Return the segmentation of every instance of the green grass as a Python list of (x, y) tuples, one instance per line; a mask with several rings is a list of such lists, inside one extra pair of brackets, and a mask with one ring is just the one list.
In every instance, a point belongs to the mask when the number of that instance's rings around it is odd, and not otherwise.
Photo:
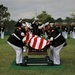
[[(71, 38), (67, 39), (67, 41), (68, 45), (64, 48), (62, 49), (60, 54), (62, 65), (57, 67), (53, 66), (55, 67), (49, 66), (36, 66), (26, 67), (22, 67), (19, 69), (18, 67), (18, 70), (15, 66), (12, 70), (11, 67), (11, 66), (15, 58), (15, 51), (7, 44), (7, 40), (8, 36), (7, 37), (6, 35), (4, 40), (0, 39), (0, 75), (75, 75), (75, 39), (69, 39)], [(27, 55), (27, 53), (23, 53), (23, 56)]]

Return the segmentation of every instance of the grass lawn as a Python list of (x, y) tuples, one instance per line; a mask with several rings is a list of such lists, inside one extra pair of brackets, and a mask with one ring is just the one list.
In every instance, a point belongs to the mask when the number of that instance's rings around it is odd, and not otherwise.
[[(75, 75), (75, 39), (71, 39), (69, 37), (67, 40), (68, 45), (64, 48), (62, 49), (60, 54), (61, 60), (62, 65), (60, 66), (38, 66), (24, 67), (20, 67), (20, 69), (17, 69), (15, 66), (14, 69), (12, 69), (10, 68), (15, 58), (15, 51), (7, 44), (7, 40), (8, 36), (5, 36), (5, 39), (1, 40), (3, 39), (0, 39), (0, 75)], [(23, 56), (27, 55), (27, 53), (23, 53)]]

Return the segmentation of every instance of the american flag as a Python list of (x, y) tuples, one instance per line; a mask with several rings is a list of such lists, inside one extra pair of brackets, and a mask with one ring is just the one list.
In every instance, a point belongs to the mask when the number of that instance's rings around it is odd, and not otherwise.
[(31, 33), (29, 31), (23, 39), (23, 43), (26, 44), (26, 43), (30, 45), (30, 47), (34, 48), (35, 49), (41, 50), (42, 49), (49, 44), (50, 44), (50, 41), (48, 41), (36, 35), (34, 35)]

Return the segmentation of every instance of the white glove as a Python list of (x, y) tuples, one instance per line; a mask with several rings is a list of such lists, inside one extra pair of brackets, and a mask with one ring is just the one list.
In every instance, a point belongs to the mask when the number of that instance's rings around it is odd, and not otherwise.
[(49, 40), (49, 41), (53, 41), (53, 37), (52, 36)]
[(24, 32), (21, 32), (21, 36), (25, 36)]
[(26, 47), (23, 47), (23, 52), (26, 52)]

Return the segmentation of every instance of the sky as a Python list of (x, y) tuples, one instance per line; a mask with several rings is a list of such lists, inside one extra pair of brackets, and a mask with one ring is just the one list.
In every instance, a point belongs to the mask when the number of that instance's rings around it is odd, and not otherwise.
[(31, 18), (35, 17), (41, 13), (43, 11), (45, 11), (55, 19), (59, 18), (60, 16), (63, 20), (64, 19), (68, 16), (69, 18), (70, 14), (74, 13), (75, 15), (75, 0), (0, 0), (0, 6), (2, 4), (7, 7), (8, 7), (8, 11), (11, 15), (10, 18), (14, 20), (17, 20), (21, 18)]

